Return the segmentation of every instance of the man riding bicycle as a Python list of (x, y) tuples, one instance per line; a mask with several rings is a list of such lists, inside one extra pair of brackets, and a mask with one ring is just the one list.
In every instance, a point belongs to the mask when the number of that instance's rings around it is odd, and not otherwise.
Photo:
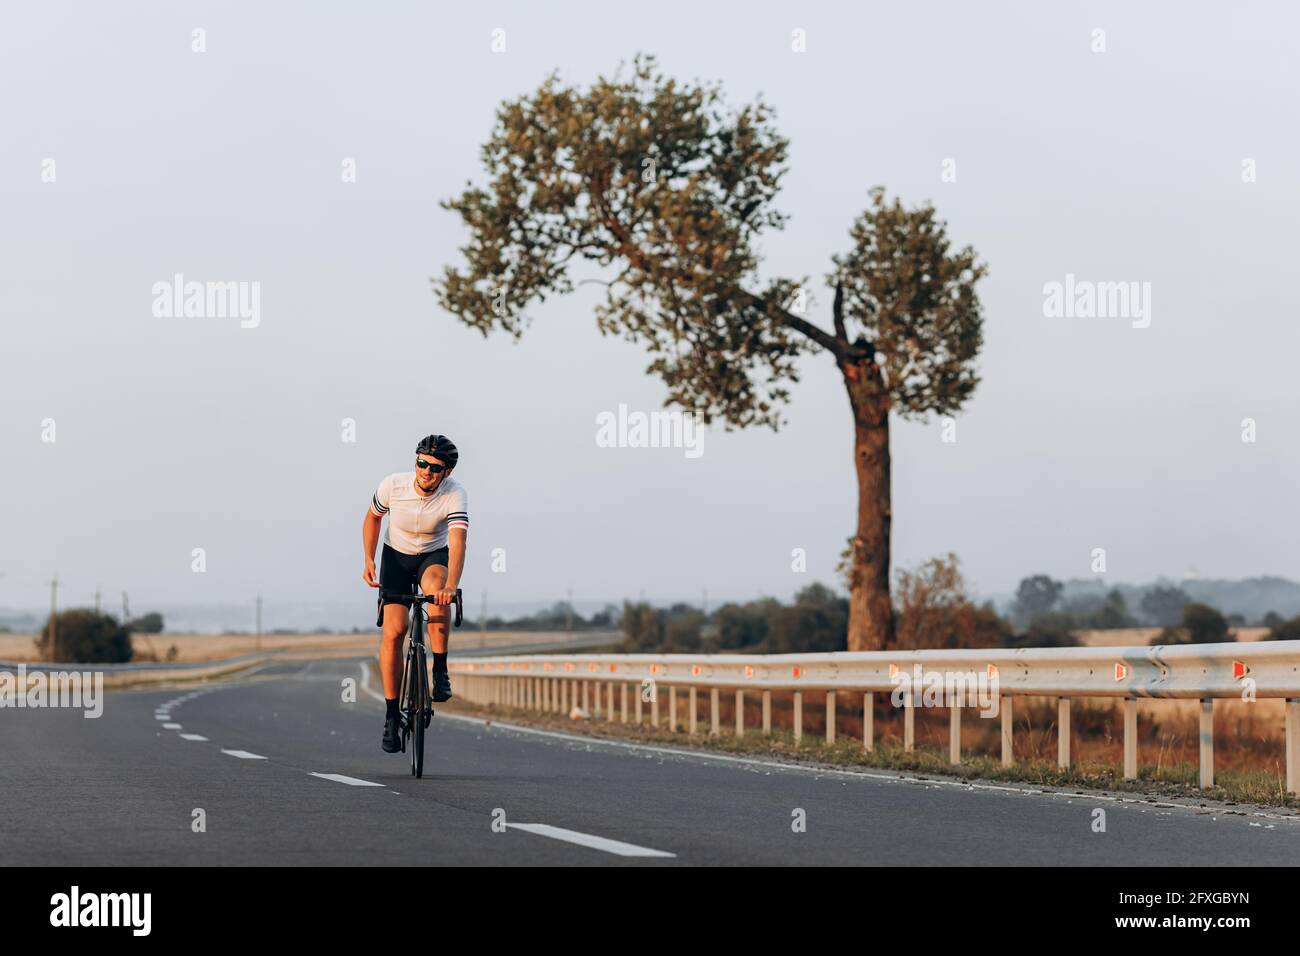
[[(382, 589), (382, 630), (380, 666), (387, 710), (382, 741), (383, 751), (396, 754), (401, 748), (398, 696), (402, 673), (402, 641), (408, 625), (409, 602), (403, 602), (397, 594), (414, 594), (417, 587), (433, 600), (426, 605), (428, 638), (433, 660), (432, 701), (443, 702), (453, 697), (447, 667), (449, 616), (464, 566), (468, 526), (467, 495), (462, 485), (450, 476), (458, 461), (458, 449), (445, 435), (428, 435), (417, 444), (416, 471), (391, 474), (380, 482), (363, 522), (364, 580), (369, 586)], [(377, 581), (374, 558), (383, 516), (389, 516)]]

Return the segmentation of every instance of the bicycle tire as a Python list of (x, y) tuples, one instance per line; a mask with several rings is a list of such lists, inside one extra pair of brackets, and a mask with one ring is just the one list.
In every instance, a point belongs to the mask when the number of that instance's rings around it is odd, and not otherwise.
[(425, 672), (424, 654), (417, 651), (412, 662), (415, 674), (413, 682), (412, 706), (411, 711), (413, 728), (412, 773), (417, 779), (422, 778), (425, 734), (424, 710), (427, 705), (427, 679)]

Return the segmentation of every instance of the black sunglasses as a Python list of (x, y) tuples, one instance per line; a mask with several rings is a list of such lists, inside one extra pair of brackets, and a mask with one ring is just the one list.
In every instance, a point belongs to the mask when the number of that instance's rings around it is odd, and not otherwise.
[(417, 458), (417, 468), (430, 470), (434, 474), (438, 474), (447, 470), (445, 465), (439, 464), (419, 458)]

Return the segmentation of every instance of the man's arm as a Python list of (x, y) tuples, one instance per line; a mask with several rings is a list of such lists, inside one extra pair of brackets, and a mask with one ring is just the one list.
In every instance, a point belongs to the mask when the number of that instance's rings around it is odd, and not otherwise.
[(368, 509), (363, 520), (363, 543), (364, 557), (363, 580), (371, 587), (380, 587), (375, 575), (375, 555), (381, 527), (382, 517), (376, 514), (372, 509)]
[(454, 600), (454, 592), (458, 588), (464, 567), (467, 539), (467, 529), (459, 527), (453, 527), (448, 530), (448, 573), (445, 587), (450, 593), (448, 603)]

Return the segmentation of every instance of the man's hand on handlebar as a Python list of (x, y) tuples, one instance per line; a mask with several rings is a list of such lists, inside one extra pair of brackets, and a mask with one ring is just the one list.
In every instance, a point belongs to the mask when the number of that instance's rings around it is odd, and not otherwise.
[(450, 605), (454, 603), (456, 594), (456, 588), (443, 588), (429, 595), (435, 605)]

